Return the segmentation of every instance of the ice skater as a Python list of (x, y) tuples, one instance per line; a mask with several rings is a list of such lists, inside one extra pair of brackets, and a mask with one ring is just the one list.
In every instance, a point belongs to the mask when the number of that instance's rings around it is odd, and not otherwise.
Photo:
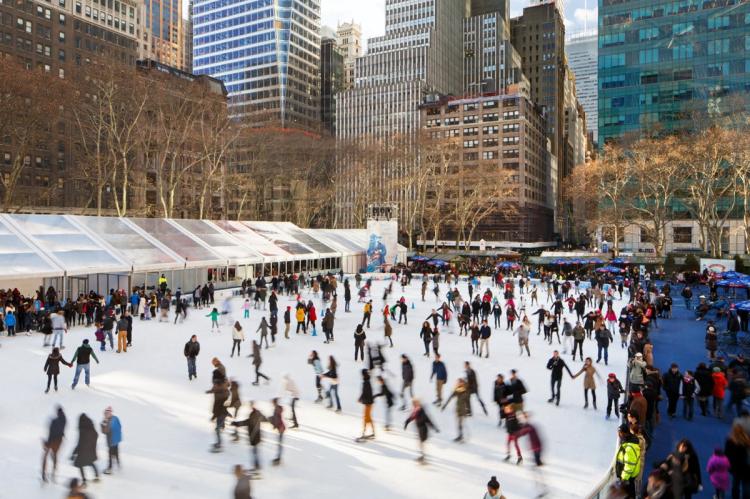
[(439, 429), (435, 426), (422, 406), (420, 401), (416, 398), (412, 400), (412, 411), (410, 415), (406, 420), (404, 424), (404, 430), (406, 430), (408, 426), (412, 421), (416, 423), (418, 435), (420, 456), (416, 460), (422, 464), (426, 462), (425, 444), (429, 437), (429, 428), (433, 429), (437, 433), (439, 433)]
[(47, 358), (44, 366), (44, 370), (47, 375), (47, 384), (45, 393), (49, 392), (51, 383), (54, 379), (54, 390), (58, 392), (58, 376), (60, 372), (60, 363), (72, 368), (72, 363), (66, 361), (61, 354), (58, 347), (54, 347), (51, 353)]
[(84, 468), (90, 466), (94, 471), (95, 477), (93, 482), (99, 482), (99, 473), (96, 466), (97, 456), (97, 446), (98, 434), (91, 419), (86, 414), (82, 413), (79, 418), (79, 439), (71, 457), (73, 461), (73, 465), (79, 469), (83, 485), (87, 483)]
[(48, 455), (52, 460), (52, 481), (55, 481), (57, 466), (57, 456), (63, 440), (67, 423), (66, 417), (63, 408), (58, 405), (56, 411), (56, 415), (50, 423), (48, 435), (47, 439), (43, 441), (44, 452), (42, 462), (42, 481), (48, 482), (47, 467)]
[(104, 418), (100, 424), (101, 432), (106, 436), (108, 451), (108, 467), (102, 472), (105, 474), (111, 474), (114, 462), (116, 462), (119, 470), (121, 466), (119, 455), (119, 445), (122, 440), (122, 427), (119, 418), (113, 414), (112, 407), (107, 407), (104, 412)]
[(266, 381), (266, 383), (270, 382), (270, 378), (264, 374), (260, 372), (260, 367), (262, 364), (261, 348), (257, 341), (253, 340), (252, 349), (252, 353), (248, 357), (253, 359), (252, 363), (254, 367), (256, 378), (252, 385), (258, 387), (260, 378), (264, 378)]

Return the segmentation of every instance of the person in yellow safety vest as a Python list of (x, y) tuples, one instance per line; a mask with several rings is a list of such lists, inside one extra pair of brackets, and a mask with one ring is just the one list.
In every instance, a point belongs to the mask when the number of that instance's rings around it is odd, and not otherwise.
[(167, 280), (164, 274), (161, 274), (161, 275), (158, 282), (159, 282), (159, 287), (162, 292), (162, 293), (166, 292), (167, 286)]
[(619, 427), (618, 432), (620, 443), (616, 456), (616, 464), (615, 469), (617, 478), (626, 486), (629, 492), (629, 497), (635, 497), (635, 480), (638, 476), (640, 472), (642, 450), (636, 436), (631, 433), (629, 428), (625, 423)]

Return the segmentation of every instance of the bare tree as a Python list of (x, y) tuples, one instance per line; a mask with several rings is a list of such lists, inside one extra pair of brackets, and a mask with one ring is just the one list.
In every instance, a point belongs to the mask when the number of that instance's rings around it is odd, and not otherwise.
[(41, 144), (47, 145), (52, 129), (63, 116), (64, 105), (69, 88), (64, 81), (40, 71), (28, 71), (11, 59), (0, 57), (0, 142), (4, 142), (10, 155), (10, 163), (0, 171), (0, 185), (2, 192), (0, 209), (7, 211), (17, 203), (23, 203), (32, 199), (20, 199), (18, 191), (19, 182), (31, 165), (32, 159)]
[(666, 243), (666, 227), (673, 217), (672, 210), (677, 195), (684, 184), (681, 174), (686, 153), (684, 144), (672, 135), (660, 139), (644, 138), (631, 145), (628, 149), (625, 162), (621, 167), (630, 179), (626, 186), (626, 199), (632, 199), (631, 206), (634, 220), (648, 236), (653, 243), (657, 256), (664, 256)]
[(720, 257), (722, 253), (722, 238), (727, 221), (733, 214), (737, 205), (738, 195), (736, 171), (732, 164), (735, 135), (728, 130), (713, 126), (685, 139), (687, 146), (685, 166), (684, 171), (686, 196), (681, 201), (699, 225), (702, 248), (713, 256)]

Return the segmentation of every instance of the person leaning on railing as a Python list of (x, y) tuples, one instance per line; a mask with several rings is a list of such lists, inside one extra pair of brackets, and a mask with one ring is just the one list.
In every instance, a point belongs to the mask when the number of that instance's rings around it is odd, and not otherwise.
[(616, 460), (615, 471), (617, 479), (620, 480), (627, 489), (630, 496), (635, 498), (635, 482), (640, 473), (641, 461), (641, 448), (637, 437), (631, 433), (629, 428), (625, 423), (618, 428), (618, 436), (620, 440), (620, 444), (616, 456)]

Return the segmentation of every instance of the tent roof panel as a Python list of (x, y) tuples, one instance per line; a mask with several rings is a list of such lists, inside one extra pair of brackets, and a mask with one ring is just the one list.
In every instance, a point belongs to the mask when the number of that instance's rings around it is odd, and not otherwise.
[(0, 278), (48, 277), (58, 277), (64, 274), (63, 270), (58, 267), (42, 255), (32, 246), (15, 234), (11, 228), (0, 217)]
[(288, 252), (274, 244), (266, 238), (255, 232), (241, 222), (235, 221), (213, 221), (218, 227), (228, 233), (233, 237), (245, 244), (246, 244), (265, 257), (284, 259), (291, 257)]
[(307, 231), (317, 238), (323, 239), (330, 244), (338, 247), (340, 251), (346, 254), (359, 254), (364, 253), (364, 249), (349, 238), (337, 232), (325, 229), (307, 229)]
[(270, 222), (258, 222), (252, 221), (243, 223), (255, 232), (259, 234), (292, 255), (299, 256), (315, 257), (316, 253), (305, 245), (301, 243), (293, 237), (279, 228), (276, 223)]
[(171, 268), (181, 268), (184, 263), (174, 258), (136, 231), (122, 219), (111, 217), (99, 217), (71, 216), (73, 220), (95, 234), (121, 254), (123, 259), (131, 264), (135, 271), (147, 270), (151, 268), (157, 268), (161, 270), (167, 270)]
[(164, 219), (130, 218), (129, 221), (144, 231), (163, 245), (184, 259), (189, 267), (208, 265), (226, 265), (226, 260), (216, 253), (206, 248), (189, 236), (184, 233)]
[(70, 275), (79, 275), (87, 273), (117, 273), (130, 271), (130, 267), (91, 237), (62, 216), (54, 215), (33, 215), (11, 214), (6, 216), (13, 223), (20, 233), (29, 238), (32, 242)]
[(258, 263), (262, 261), (261, 256), (248, 247), (242, 245), (224, 232), (209, 222), (204, 220), (176, 219), (172, 221), (212, 248), (213, 251), (232, 261), (232, 263)]
[(286, 222), (277, 224), (282, 230), (293, 237), (298, 241), (304, 244), (322, 256), (337, 255), (340, 253), (313, 236), (290, 222)]

